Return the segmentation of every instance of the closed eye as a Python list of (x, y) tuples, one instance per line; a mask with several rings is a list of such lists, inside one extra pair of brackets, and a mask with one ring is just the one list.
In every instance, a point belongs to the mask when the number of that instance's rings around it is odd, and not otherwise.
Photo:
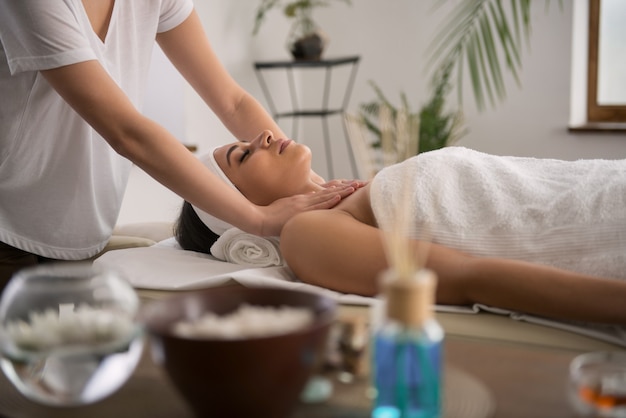
[(246, 157), (250, 154), (250, 150), (249, 149), (245, 149), (242, 154), (239, 160), (239, 163), (242, 163)]

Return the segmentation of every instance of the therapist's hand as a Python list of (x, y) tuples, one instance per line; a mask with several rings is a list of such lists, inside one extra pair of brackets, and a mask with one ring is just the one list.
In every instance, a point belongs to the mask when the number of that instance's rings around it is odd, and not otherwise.
[(315, 171), (311, 170), (311, 174), (310, 176), (311, 180), (322, 187), (327, 188), (346, 185), (354, 187), (356, 190), (368, 184), (368, 181), (357, 180), (355, 179), (351, 180), (345, 179), (337, 179), (326, 181), (322, 176), (318, 175)]
[(305, 194), (296, 195), (289, 197), (280, 199), (267, 206), (258, 207), (262, 213), (262, 221), (261, 236), (279, 236), (283, 226), (289, 219), (298, 213), (311, 210), (328, 209), (333, 207), (339, 203), (345, 197), (353, 193), (356, 189), (353, 185), (347, 184), (341, 184), (328, 187), (322, 190)]
[(315, 172), (316, 171), (311, 170), (310, 179), (315, 183), (319, 185), (324, 188), (329, 188), (341, 186), (350, 186), (358, 189), (368, 184), (368, 181), (365, 181), (353, 179), (352, 180), (346, 179), (335, 179), (327, 181), (322, 177)]
[(337, 179), (327, 182), (319, 184), (325, 188), (329, 188), (341, 186), (349, 186), (355, 188), (355, 190), (361, 188), (368, 184), (368, 181), (355, 180), (341, 179)]

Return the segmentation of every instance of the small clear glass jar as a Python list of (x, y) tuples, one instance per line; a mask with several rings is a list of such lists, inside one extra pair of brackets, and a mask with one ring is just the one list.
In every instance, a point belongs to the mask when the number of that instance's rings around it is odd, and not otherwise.
[(95, 268), (91, 263), (50, 263), (22, 270), (15, 275), (4, 290), (0, 304), (0, 367), (17, 389), (29, 399), (45, 404), (63, 406), (86, 404), (97, 401), (111, 394), (124, 384), (133, 372), (142, 354), (143, 340), (142, 330), (136, 319), (139, 308), (139, 298), (130, 284), (113, 271)]
[(571, 362), (569, 372), (569, 396), (570, 402), (574, 408), (581, 416), (615, 418), (626, 418), (626, 352), (621, 351), (604, 351), (587, 353), (578, 356)]

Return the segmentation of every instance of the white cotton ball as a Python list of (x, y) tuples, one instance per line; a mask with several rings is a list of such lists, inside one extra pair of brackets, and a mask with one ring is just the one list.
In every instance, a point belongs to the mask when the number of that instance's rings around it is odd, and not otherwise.
[(186, 337), (235, 339), (268, 336), (288, 333), (311, 324), (313, 320), (313, 313), (306, 308), (257, 306), (245, 304), (230, 314), (221, 316), (209, 312), (197, 320), (179, 321), (173, 328), (174, 333)]

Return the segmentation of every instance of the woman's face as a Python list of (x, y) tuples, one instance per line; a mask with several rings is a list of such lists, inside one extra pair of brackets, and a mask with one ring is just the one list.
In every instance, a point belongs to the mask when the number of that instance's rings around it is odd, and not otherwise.
[(268, 205), (277, 199), (311, 191), (311, 153), (309, 148), (305, 146), (286, 139), (276, 139), (271, 131), (266, 130), (250, 142), (237, 142), (220, 147), (215, 150), (214, 156), (219, 166), (235, 186), (252, 202), (259, 205)]

